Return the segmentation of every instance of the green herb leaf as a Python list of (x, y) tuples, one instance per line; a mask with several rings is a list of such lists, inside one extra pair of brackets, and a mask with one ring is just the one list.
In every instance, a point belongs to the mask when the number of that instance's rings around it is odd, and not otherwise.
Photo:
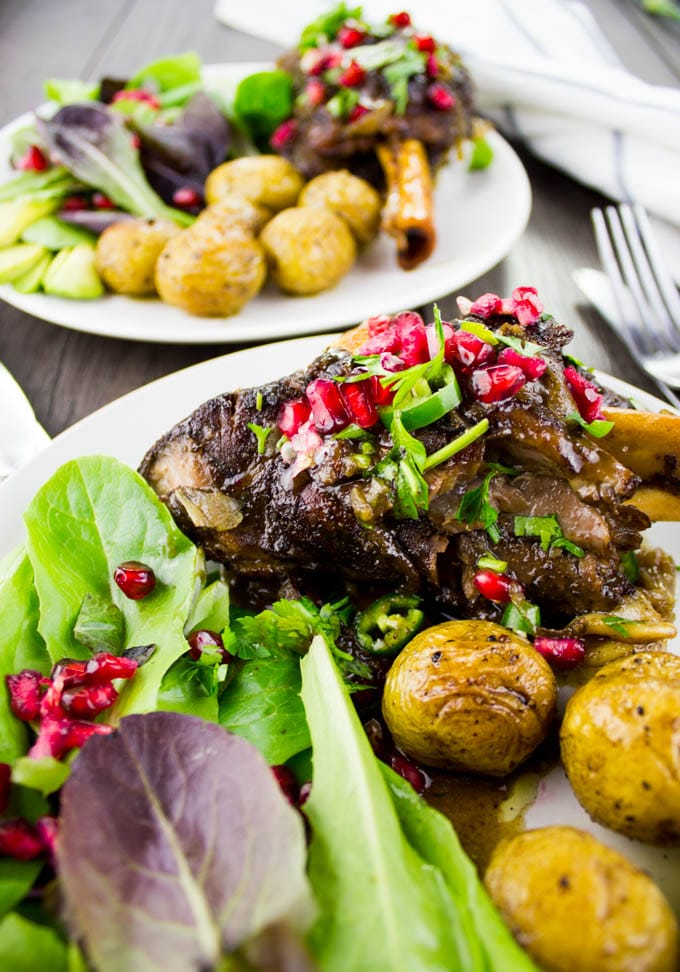
[(526, 601), (521, 601), (516, 603), (512, 602), (507, 605), (502, 616), (501, 624), (517, 632), (530, 635), (535, 634), (536, 630), (540, 625), (541, 621), (539, 607)]
[(481, 136), (473, 139), (473, 146), (468, 165), (468, 171), (474, 171), (483, 170), (489, 167), (493, 160), (494, 154), (493, 150), (485, 137)]
[(257, 451), (260, 456), (265, 452), (267, 438), (273, 430), (272, 426), (267, 427), (259, 425), (255, 423), (247, 423), (247, 427), (254, 435), (257, 441)]
[(565, 421), (574, 423), (582, 427), (592, 436), (596, 438), (604, 438), (613, 428), (615, 423), (612, 421), (597, 419), (589, 423), (585, 421), (577, 411), (569, 413), (566, 417)]
[(347, 117), (360, 100), (359, 92), (354, 89), (346, 88), (342, 88), (328, 100), (325, 106), (328, 112), (334, 117), (339, 119), (343, 119)]
[(584, 550), (566, 538), (563, 533), (557, 516), (553, 514), (545, 516), (526, 516), (518, 515), (514, 517), (514, 532), (516, 537), (539, 537), (542, 550), (546, 552), (554, 547), (566, 549), (570, 553), (580, 558), (585, 555)]
[(346, 439), (369, 439), (369, 433), (364, 429), (357, 425), (352, 423), (340, 431), (334, 434), (333, 438), (341, 440)]
[(489, 491), (491, 479), (501, 471), (494, 468), (489, 471), (480, 486), (466, 491), (455, 515), (457, 519), (473, 527), (477, 526), (486, 530), (490, 538), (494, 543), (498, 543), (500, 535), (497, 525), (498, 511), (489, 501)]
[(484, 418), (446, 445), (428, 456), (423, 467), (426, 471), (446, 461), (476, 441), (485, 434), (489, 427), (489, 423), (488, 419)]
[(360, 19), (362, 15), (362, 7), (358, 6), (350, 8), (343, 1), (328, 12), (320, 16), (303, 29), (298, 46), (301, 51), (318, 46), (334, 39), (343, 23), (349, 19)]
[(0, 861), (0, 920), (20, 902), (31, 889), (44, 863), (42, 860), (24, 861), (3, 857)]
[(545, 353), (546, 349), (537, 343), (517, 337), (500, 333), (495, 334), (499, 342), (511, 348), (526, 357), (534, 357), (539, 356)]
[(16, 913), (9, 913), (0, 922), (0, 968), (13, 972), (34, 972), (39, 969), (43, 972), (67, 972), (67, 949), (65, 943), (53, 928), (29, 920)]
[(460, 325), (460, 330), (468, 332), (474, 335), (490, 345), (496, 345), (500, 339), (498, 335), (484, 325), (476, 321), (463, 320)]
[(628, 637), (629, 633), (628, 620), (619, 616), (612, 615), (602, 618), (603, 623), (617, 634), (623, 637)]
[(402, 58), (387, 65), (384, 69), (383, 74), (390, 86), (391, 94), (395, 104), (396, 113), (401, 116), (405, 113), (409, 98), (408, 89), (408, 83), (411, 78), (426, 71), (426, 55), (410, 47), (405, 47)]
[(220, 685), (220, 659), (214, 659), (210, 664), (203, 663), (203, 654), (200, 662), (185, 656), (180, 657), (164, 675), (158, 695), (157, 708), (162, 711), (174, 712), (199, 717), (209, 722), (218, 722), (219, 709), (218, 692)]
[(621, 561), (622, 569), (629, 582), (634, 583), (638, 580), (640, 571), (638, 559), (635, 551), (627, 551), (621, 555)]
[(358, 46), (351, 49), (351, 58), (367, 71), (374, 71), (399, 60), (404, 53), (405, 49), (402, 42), (389, 38), (373, 44)]
[(277, 126), (290, 117), (293, 111), (293, 83), (289, 73), (280, 69), (271, 71), (257, 72), (244, 78), (238, 85), (234, 99), (233, 112), (244, 126), (254, 141), (260, 144), (267, 141)]

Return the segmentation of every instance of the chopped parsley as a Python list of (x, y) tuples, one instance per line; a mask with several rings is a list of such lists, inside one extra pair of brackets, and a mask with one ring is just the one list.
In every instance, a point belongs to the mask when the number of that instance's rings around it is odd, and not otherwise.
[(369, 433), (354, 422), (340, 431), (334, 434), (333, 438), (341, 440), (346, 439), (369, 439)]
[(342, 88), (334, 95), (329, 99), (325, 106), (331, 115), (336, 118), (342, 119), (347, 117), (360, 100), (360, 95), (355, 89), (347, 88)]
[(602, 419), (596, 419), (589, 423), (576, 411), (569, 413), (566, 417), (566, 421), (575, 423), (583, 428), (592, 436), (596, 438), (601, 438), (606, 436), (614, 428), (615, 422)]
[(495, 345), (500, 343), (509, 347), (526, 357), (535, 357), (545, 353), (545, 348), (538, 344), (522, 338), (493, 331), (480, 322), (464, 320), (460, 325), (460, 329), (472, 334), (491, 345)]
[(610, 628), (617, 634), (625, 638), (629, 636), (628, 620), (619, 616), (618, 616), (605, 616), (602, 620), (605, 625)]
[(516, 603), (512, 602), (507, 605), (501, 619), (501, 624), (517, 632), (530, 635), (535, 634), (536, 630), (540, 625), (541, 621), (540, 610), (538, 606), (526, 601), (521, 601)]
[(514, 517), (514, 532), (516, 537), (539, 537), (542, 550), (546, 552), (554, 548), (561, 548), (581, 559), (585, 554), (583, 549), (566, 538), (563, 533), (557, 516), (553, 514), (546, 516), (526, 516), (518, 515)]
[(467, 491), (463, 496), (455, 516), (459, 520), (470, 525), (479, 524), (485, 529), (493, 543), (498, 543), (500, 539), (500, 533), (497, 526), (498, 511), (489, 501), (489, 491), (491, 479), (500, 471), (492, 468), (487, 474), (480, 486)]
[(426, 73), (426, 58), (425, 54), (410, 47), (405, 47), (401, 58), (385, 66), (383, 73), (390, 87), (391, 94), (395, 104), (395, 110), (398, 115), (403, 115), (407, 108), (409, 96), (408, 89), (409, 80), (414, 76)]
[(273, 430), (273, 427), (269, 426), (270, 427), (261, 426), (255, 423), (247, 423), (247, 427), (254, 435), (257, 441), (257, 451), (260, 456), (264, 453), (268, 437)]
[(328, 12), (323, 14), (305, 27), (302, 32), (299, 45), (299, 49), (303, 51), (320, 45), (334, 39), (345, 21), (349, 19), (360, 19), (362, 15), (362, 6), (348, 8), (343, 1)]
[(623, 572), (627, 578), (632, 583), (636, 583), (640, 572), (638, 559), (636, 553), (633, 551), (626, 551), (621, 557), (621, 563)]

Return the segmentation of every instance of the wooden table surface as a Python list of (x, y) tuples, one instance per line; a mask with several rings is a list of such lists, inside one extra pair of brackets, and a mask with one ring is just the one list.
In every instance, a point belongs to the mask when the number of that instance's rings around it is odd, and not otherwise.
[[(185, 50), (196, 50), (206, 62), (268, 60), (279, 52), (273, 45), (218, 25), (212, 14), (212, 0), (105, 0), (4, 0), (0, 6), (0, 125), (41, 102), (41, 82), (48, 77), (98, 78), (103, 75), (125, 76), (155, 57)], [(124, 341), (80, 333), (37, 320), (3, 303), (0, 307), (0, 357), (24, 388), (40, 421), (52, 436), (104, 404), (149, 381), (244, 345), (165, 345)], [(549, 310), (576, 331), (572, 351), (589, 363), (653, 391), (653, 387), (591, 307), (586, 306), (570, 276), (574, 267), (598, 264), (589, 221), (589, 208), (605, 201), (600, 196), (532, 158), (518, 146), (533, 189), (533, 212), (524, 236), (502, 263), (464, 289), (470, 297), (488, 291), (507, 293), (518, 284), (535, 284)], [(636, 0), (590, 0), (591, 7), (627, 67), (653, 83), (680, 83), (680, 29), (642, 14)], [(454, 295), (439, 302), (445, 315), (454, 313)]]

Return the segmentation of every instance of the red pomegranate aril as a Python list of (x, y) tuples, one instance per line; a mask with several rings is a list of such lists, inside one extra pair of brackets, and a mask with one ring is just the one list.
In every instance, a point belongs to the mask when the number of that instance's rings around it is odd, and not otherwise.
[(150, 92), (143, 89), (124, 89), (117, 92), (113, 95), (112, 102), (115, 103), (121, 101), (134, 101), (145, 104), (152, 108), (159, 110), (161, 107), (160, 100)]
[(394, 392), (388, 387), (383, 387), (380, 377), (376, 375), (372, 375), (367, 381), (370, 391), (371, 397), (377, 408), (385, 407), (391, 404), (394, 397)]
[(506, 364), (515, 366), (520, 368), (528, 380), (537, 380), (543, 375), (547, 367), (547, 363), (544, 359), (537, 357), (531, 357), (520, 353), (511, 348), (507, 347), (500, 352), (497, 360), (499, 364)]
[(225, 649), (222, 637), (216, 632), (206, 629), (201, 629), (192, 633), (187, 640), (190, 646), (189, 657), (198, 662), (206, 649), (213, 649), (212, 655), (215, 649), (219, 650), (219, 654), (221, 663), (227, 664), (233, 660), (231, 654)]
[(202, 202), (201, 197), (197, 191), (190, 187), (185, 186), (179, 188), (173, 193), (172, 200), (174, 205), (183, 208), (192, 208), (199, 207)]
[(52, 862), (54, 862), (56, 841), (58, 835), (59, 823), (58, 819), (53, 816), (46, 815), (41, 817), (36, 821), (35, 828), (36, 834), (44, 849), (48, 854)]
[(423, 363), (429, 360), (429, 353), (427, 333), (422, 317), (416, 312), (408, 311), (397, 314), (392, 321), (399, 335), (401, 345), (397, 353), (407, 367)]
[(133, 133), (130, 140), (132, 146), (134, 150), (139, 150), (141, 146), (141, 138), (137, 133)]
[(88, 684), (102, 684), (117, 678), (128, 679), (134, 676), (139, 665), (136, 659), (123, 656), (119, 656), (106, 652), (99, 652), (86, 663), (85, 674), (85, 679)]
[(22, 818), (11, 818), (0, 821), (0, 855), (11, 857), (18, 860), (27, 861), (35, 858), (44, 852), (44, 845), (34, 827)]
[(371, 428), (378, 420), (378, 414), (373, 399), (369, 393), (368, 380), (355, 383), (343, 383), (340, 387), (341, 395), (346, 409), (352, 422), (364, 429)]
[(63, 202), (61, 207), (63, 211), (70, 212), (82, 211), (88, 209), (88, 203), (86, 198), (82, 196), (74, 195), (66, 198)]
[(323, 81), (317, 78), (313, 78), (305, 85), (305, 94), (308, 104), (313, 107), (320, 105), (326, 99), (326, 86)]
[(529, 326), (535, 323), (539, 318), (544, 310), (544, 306), (538, 298), (537, 290), (532, 287), (518, 287), (513, 290), (511, 298), (513, 311), (512, 311), (522, 325)]
[(410, 760), (404, 755), (400, 753), (396, 753), (389, 759), (389, 764), (394, 771), (404, 779), (409, 782), (417, 793), (423, 793), (427, 786), (427, 778), (423, 772)]
[(155, 589), (156, 579), (152, 568), (138, 561), (126, 561), (115, 568), (113, 576), (115, 582), (124, 595), (130, 600), (139, 600), (148, 596)]
[(92, 202), (95, 208), (102, 209), (112, 210), (116, 208), (116, 204), (107, 196), (100, 192), (94, 192), (92, 196)]
[(574, 668), (582, 662), (585, 656), (585, 645), (582, 640), (574, 637), (567, 637), (555, 638), (543, 636), (537, 636), (534, 641), (534, 647), (549, 663), (553, 667), (560, 670), (569, 670)]
[(18, 162), (17, 167), (23, 171), (32, 171), (41, 172), (49, 169), (49, 162), (47, 158), (40, 148), (36, 145), (32, 145), (27, 148), (24, 154)]
[(32, 758), (40, 758), (44, 756), (51, 756), (58, 759), (74, 748), (80, 748), (93, 735), (104, 735), (113, 732), (113, 727), (107, 724), (72, 720), (65, 716), (61, 718), (47, 717), (42, 719), (37, 739), (27, 755)]
[(307, 387), (305, 393), (311, 409), (313, 423), (318, 432), (328, 433), (339, 431), (347, 425), (349, 421), (337, 383), (329, 379), (320, 378), (312, 381)]
[(398, 354), (401, 348), (401, 338), (400, 333), (395, 324), (392, 323), (383, 331), (375, 333), (359, 350), (358, 355), (366, 355), (381, 354), (386, 352), (392, 354)]
[(365, 34), (361, 29), (351, 26), (343, 25), (338, 32), (337, 39), (343, 48), (349, 49), (359, 45), (363, 41)]
[(295, 138), (298, 130), (298, 122), (294, 119), (288, 119), (279, 125), (270, 138), (270, 145), (275, 151), (279, 151), (285, 147), (289, 142)]
[(0, 763), (0, 815), (5, 812), (9, 804), (11, 785), (11, 766), (6, 763)]
[(367, 114), (369, 113), (369, 109), (363, 105), (357, 103), (352, 109), (349, 115), (348, 119), (351, 124), (358, 121)]
[(43, 694), (43, 689), (49, 685), (49, 681), (38, 671), (26, 669), (19, 673), (5, 676), (10, 698), (10, 707), (13, 714), (22, 721), (31, 721), (37, 719), (39, 715)]
[(290, 768), (283, 764), (278, 764), (270, 767), (272, 773), (283, 793), (286, 798), (292, 806), (297, 806), (299, 798), (300, 788), (296, 776)]
[(429, 53), (434, 53), (436, 44), (432, 36), (424, 35), (419, 35), (417, 34), (412, 38), (418, 51)]
[(426, 60), (426, 72), (429, 78), (436, 78), (439, 73), (439, 61), (435, 54), (429, 54)]
[(362, 67), (356, 61), (352, 61), (339, 77), (338, 84), (344, 87), (352, 88), (360, 86), (366, 78), (366, 70)]
[(434, 82), (428, 88), (426, 94), (429, 103), (436, 109), (440, 111), (450, 111), (456, 106), (456, 98), (450, 90), (442, 84), (438, 82)]
[(502, 307), (503, 301), (498, 295), (491, 293), (486, 293), (477, 298), (472, 304), (470, 308), (469, 313), (486, 319), (502, 312)]
[(509, 603), (513, 590), (518, 588), (517, 582), (507, 575), (488, 570), (477, 571), (473, 579), (475, 586), (480, 593), (489, 600), (495, 603)]
[(108, 682), (100, 685), (89, 685), (65, 690), (61, 697), (61, 705), (64, 711), (74, 717), (82, 719), (93, 719), (107, 708), (114, 704), (119, 695), (112, 683)]
[(409, 13), (405, 11), (402, 11), (394, 14), (389, 17), (389, 21), (394, 27), (402, 29), (411, 26), (411, 17)]
[(309, 404), (305, 399), (296, 399), (283, 404), (280, 409), (277, 418), (277, 425), (281, 432), (289, 438), (296, 434), (304, 423), (308, 421), (311, 411)]
[(573, 366), (569, 366), (564, 369), (564, 376), (577, 406), (579, 414), (588, 423), (602, 417), (602, 405), (603, 397), (592, 382), (587, 379)]
[(485, 364), (490, 361), (495, 352), (493, 346), (470, 332), (460, 330), (454, 332), (453, 336), (445, 344), (445, 357), (448, 363), (454, 364), (458, 363), (465, 369)]
[(506, 400), (514, 396), (526, 383), (526, 378), (522, 370), (512, 365), (503, 364), (492, 366), (486, 369), (475, 370), (471, 376), (471, 387), (474, 398), (484, 404), (491, 404)]
[(377, 315), (368, 318), (365, 323), (370, 337), (374, 337), (386, 333), (390, 328), (392, 321), (392, 316), (387, 314)]
[(63, 658), (53, 666), (50, 676), (52, 684), (48, 689), (48, 694), (55, 686), (59, 692), (65, 688), (84, 684), (87, 664), (87, 661), (77, 659)]

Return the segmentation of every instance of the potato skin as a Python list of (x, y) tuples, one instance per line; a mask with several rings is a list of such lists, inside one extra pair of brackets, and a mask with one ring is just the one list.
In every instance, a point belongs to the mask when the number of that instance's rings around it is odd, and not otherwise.
[(545, 737), (555, 712), (557, 688), (554, 676), (548, 664), (529, 643), (502, 626), (487, 621), (449, 621), (421, 632), (400, 653), (388, 673), (383, 698), (383, 715), (397, 745), (417, 761), (429, 766), (496, 776), (506, 775), (527, 758)]
[(324, 173), (314, 178), (302, 189), (299, 200), (299, 205), (327, 208), (345, 220), (360, 245), (366, 245), (376, 236), (379, 228), (381, 213), (381, 197), (374, 187), (364, 180), (352, 174), (347, 169)]
[(226, 195), (217, 202), (206, 207), (198, 216), (193, 228), (200, 227), (210, 227), (224, 236), (245, 231), (252, 234), (257, 235), (272, 217), (272, 211), (264, 206), (252, 202), (236, 194)]
[(171, 221), (140, 219), (117, 222), (107, 228), (98, 239), (95, 253), (96, 267), (106, 286), (113, 292), (135, 296), (155, 294), (154, 275), (156, 261), (167, 242), (182, 231)]
[(260, 236), (272, 276), (282, 289), (290, 294), (311, 295), (332, 287), (350, 270), (356, 255), (356, 243), (345, 222), (329, 210), (309, 207), (293, 207), (277, 214), (265, 227)]
[(501, 842), (495, 851), (483, 879), (493, 901), (518, 941), (545, 972), (675, 972), (678, 959), (678, 927), (670, 906), (654, 882), (618, 852), (606, 847), (589, 834), (570, 827), (554, 826), (526, 832)]
[(210, 204), (217, 202), (225, 195), (239, 195), (256, 204), (262, 205), (276, 212), (295, 205), (304, 183), (303, 177), (288, 160), (276, 155), (262, 155), (258, 156), (246, 156), (221, 164), (208, 175), (205, 186), (206, 201)]
[(166, 302), (197, 316), (227, 316), (235, 314), (261, 289), (266, 277), (266, 263), (263, 249), (257, 240), (243, 229), (225, 236), (208, 223), (200, 226), (196, 224), (169, 241), (157, 261), (155, 281), (159, 295)]
[(606, 665), (568, 701), (560, 736), (562, 762), (576, 797), (594, 820), (630, 837), (651, 843), (673, 843), (680, 839), (680, 658), (667, 652), (653, 651), (630, 655)]

